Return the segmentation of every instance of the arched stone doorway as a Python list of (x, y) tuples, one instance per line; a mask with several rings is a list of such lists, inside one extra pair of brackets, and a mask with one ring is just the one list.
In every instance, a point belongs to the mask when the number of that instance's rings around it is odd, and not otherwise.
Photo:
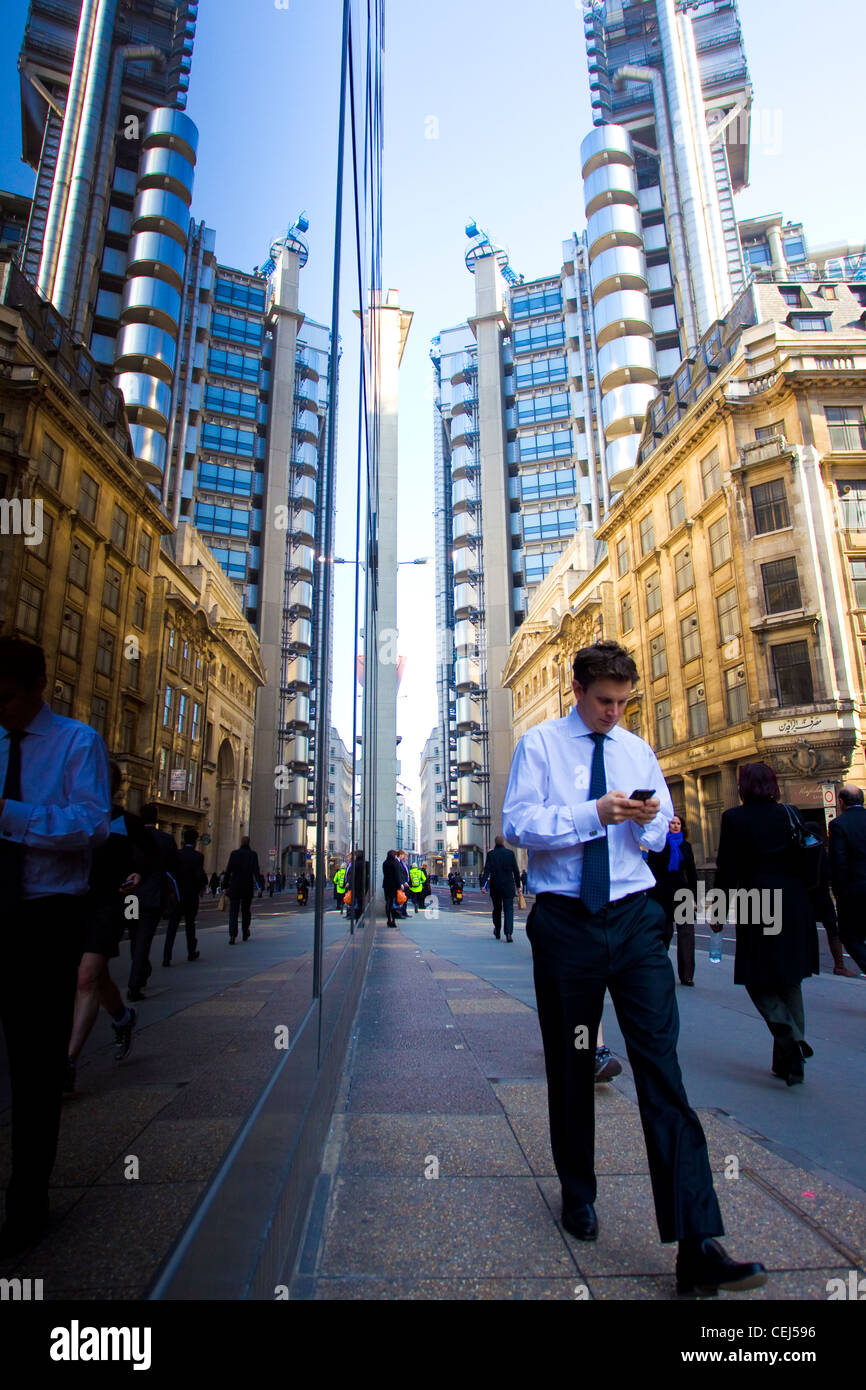
[(229, 739), (225, 738), (219, 748), (217, 764), (217, 798), (215, 824), (216, 830), (216, 871), (221, 874), (226, 866), (230, 852), (238, 845), (235, 811), (238, 789), (235, 756)]

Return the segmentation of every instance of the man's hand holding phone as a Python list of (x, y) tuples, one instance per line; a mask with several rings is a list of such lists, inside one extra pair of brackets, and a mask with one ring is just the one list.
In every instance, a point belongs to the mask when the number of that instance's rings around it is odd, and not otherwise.
[(637, 789), (630, 797), (618, 790), (609, 791), (596, 802), (599, 818), (603, 825), (618, 824), (630, 820), (642, 825), (648, 824), (655, 818), (660, 808), (660, 801), (654, 794), (654, 789)]

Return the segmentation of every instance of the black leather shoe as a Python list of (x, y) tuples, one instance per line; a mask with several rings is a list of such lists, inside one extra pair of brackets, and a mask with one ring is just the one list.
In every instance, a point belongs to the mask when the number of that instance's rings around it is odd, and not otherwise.
[(768, 1276), (765, 1267), (760, 1262), (740, 1263), (731, 1260), (717, 1239), (709, 1237), (702, 1240), (699, 1245), (685, 1247), (681, 1241), (676, 1262), (676, 1288), (678, 1296), (715, 1296), (720, 1289), (731, 1292), (740, 1292), (758, 1288), (766, 1284)]
[(565, 1230), (577, 1238), (584, 1241), (595, 1241), (598, 1236), (598, 1220), (592, 1203), (568, 1209), (563, 1208), (562, 1215), (562, 1224)]
[(191, 962), (198, 960), (200, 957), (200, 953), (197, 949), (193, 954), (188, 955), (187, 960)]
[(494, 938), (498, 940), (499, 938), (500, 940), (501, 935), (500, 931), (498, 931), (494, 929), (493, 934)]
[(128, 990), (126, 997), (129, 1002), (138, 1002), (143, 1000), (147, 997), (139, 990), (134, 991)]

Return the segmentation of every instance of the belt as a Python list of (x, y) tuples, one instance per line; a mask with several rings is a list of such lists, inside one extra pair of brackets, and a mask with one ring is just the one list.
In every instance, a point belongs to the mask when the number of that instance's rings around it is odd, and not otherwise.
[(550, 892), (543, 892), (536, 895), (536, 902), (547, 902), (579, 908), (585, 916), (599, 916), (632, 901), (638, 898), (645, 898), (648, 890), (637, 890), (612, 901), (595, 914), (589, 912), (582, 900), (578, 897)]

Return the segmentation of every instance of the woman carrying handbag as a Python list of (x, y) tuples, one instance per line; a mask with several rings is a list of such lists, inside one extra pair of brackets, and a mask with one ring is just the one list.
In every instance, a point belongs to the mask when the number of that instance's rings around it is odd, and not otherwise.
[(780, 792), (775, 773), (765, 763), (750, 763), (739, 768), (738, 783), (742, 806), (723, 812), (714, 886), (729, 892), (734, 889), (758, 890), (761, 912), (754, 912), (756, 895), (738, 894), (734, 983), (743, 984), (773, 1036), (772, 1072), (790, 1086), (804, 1081), (804, 1061), (814, 1054), (805, 1039), (805, 1020), (801, 981), (820, 970), (817, 929), (807, 881), (815, 861), (794, 808), (779, 804)]

